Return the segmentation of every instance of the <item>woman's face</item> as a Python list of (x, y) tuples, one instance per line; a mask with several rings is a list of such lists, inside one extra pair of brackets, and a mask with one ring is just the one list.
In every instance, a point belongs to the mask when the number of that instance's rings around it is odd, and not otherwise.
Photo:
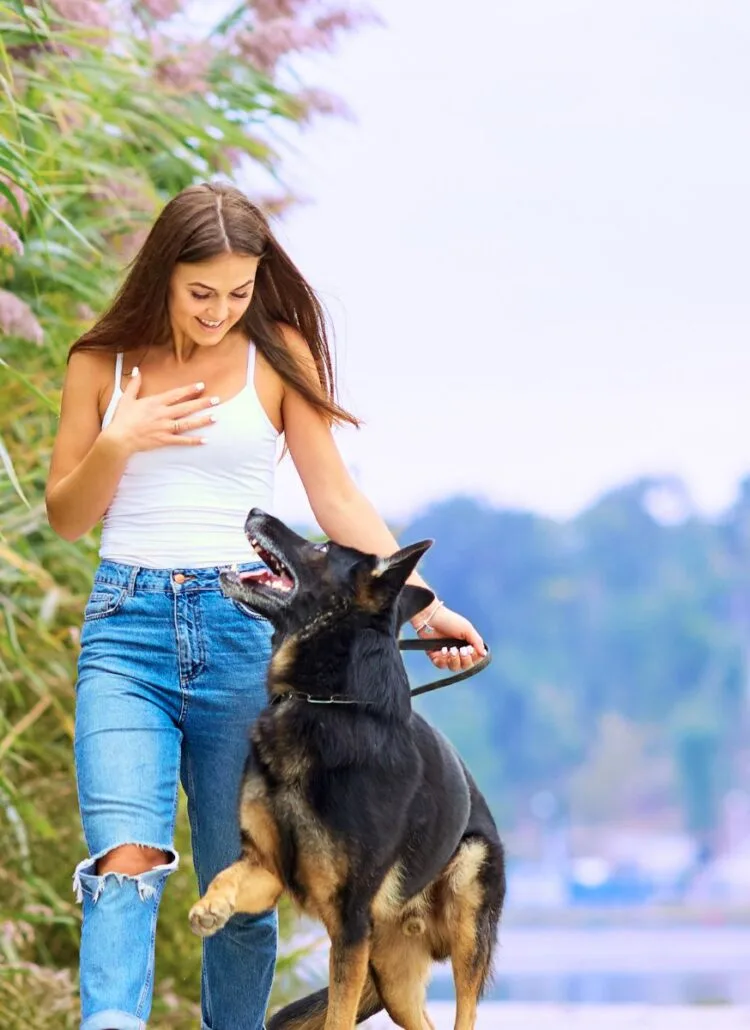
[(172, 274), (169, 295), (169, 314), (175, 338), (187, 338), (201, 346), (211, 346), (219, 343), (242, 318), (251, 301), (259, 258), (251, 256), (226, 253), (206, 261), (197, 263), (177, 263)]

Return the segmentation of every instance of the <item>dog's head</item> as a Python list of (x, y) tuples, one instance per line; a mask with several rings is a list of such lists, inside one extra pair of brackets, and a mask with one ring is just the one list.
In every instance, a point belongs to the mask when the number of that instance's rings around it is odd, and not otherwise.
[(244, 573), (222, 572), (222, 589), (226, 595), (245, 604), (255, 612), (267, 618), (283, 636), (312, 626), (355, 619), (360, 623), (390, 626), (396, 633), (401, 624), (435, 600), (432, 591), (405, 582), (432, 541), (420, 541), (384, 559), (334, 542), (313, 543), (300, 536), (279, 520), (258, 509), (253, 509), (246, 520), (245, 531), (251, 545), (268, 568)]

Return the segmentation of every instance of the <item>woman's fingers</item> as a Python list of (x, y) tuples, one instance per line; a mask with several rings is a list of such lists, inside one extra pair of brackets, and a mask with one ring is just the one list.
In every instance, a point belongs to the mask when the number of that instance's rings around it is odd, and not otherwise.
[(216, 416), (212, 414), (203, 414), (190, 417), (172, 419), (168, 422), (167, 429), (169, 436), (169, 443), (188, 445), (194, 445), (206, 442), (202, 436), (186, 435), (191, 433), (191, 431), (205, 428), (216, 422)]
[(171, 389), (158, 394), (153, 395), (147, 399), (152, 400), (169, 406), (196, 399), (196, 395), (202, 394), (206, 384), (202, 382), (197, 382), (189, 385)]
[(140, 376), (138, 367), (133, 367), (130, 376), (130, 380), (127, 384), (125, 389), (123, 392), (123, 396), (137, 398), (140, 390), (142, 380)]
[(454, 672), (469, 670), (484, 656), (485, 651), (484, 646), (481, 654), (471, 645), (467, 644), (460, 647), (445, 647), (433, 652), (429, 652), (429, 656), (435, 666), (441, 669), (447, 669)]
[(430, 652), (429, 656), (432, 660), (434, 665), (440, 669), (447, 669), (453, 671), (458, 671), (460, 667), (460, 660), (458, 656), (458, 648), (452, 648), (444, 647), (439, 650), (434, 652)]
[(201, 397), (174, 403), (167, 405), (168, 409), (167, 415), (171, 418), (181, 420), (198, 412), (214, 407), (220, 403), (220, 398), (216, 396), (201, 396)]

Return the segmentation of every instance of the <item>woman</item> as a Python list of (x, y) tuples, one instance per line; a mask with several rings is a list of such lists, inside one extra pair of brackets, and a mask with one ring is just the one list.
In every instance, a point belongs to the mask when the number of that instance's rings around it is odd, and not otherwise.
[[(172, 839), (179, 779), (187, 792), (194, 861), (201, 891), (240, 851), (236, 810), (237, 792), (247, 748), (247, 730), (264, 703), (264, 677), (270, 653), (270, 627), (220, 594), (217, 574), (225, 566), (254, 567), (242, 525), (250, 507), (271, 508), (278, 439), (282, 433), (320, 526), (329, 537), (372, 553), (390, 554), (398, 543), (348, 475), (331, 435), (331, 424), (357, 420), (337, 405), (322, 312), (315, 295), (272, 234), (264, 215), (236, 188), (205, 183), (182, 191), (161, 212), (111, 308), (71, 349), (47, 491), (49, 524), (65, 539), (76, 540), (103, 518), (100, 563), (84, 617), (77, 689), (75, 756), (81, 816), (90, 856), (78, 865), (73, 882), (84, 909), (81, 949), (82, 1030), (141, 1030), (151, 1008), (157, 909), (166, 878), (178, 862)], [(275, 914), (234, 918), (222, 933), (204, 942), (202, 994), (203, 1030), (258, 1030), (262, 1027), (277, 953)], [(465, 639), (466, 648), (430, 656), (438, 667), (467, 668), (485, 652), (472, 624), (436, 601), (413, 621), (417, 631)]]

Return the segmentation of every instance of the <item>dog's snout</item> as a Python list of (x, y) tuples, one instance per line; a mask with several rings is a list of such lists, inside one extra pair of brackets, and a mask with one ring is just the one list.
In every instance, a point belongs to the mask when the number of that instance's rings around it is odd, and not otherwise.
[(253, 524), (257, 524), (258, 520), (268, 518), (266, 512), (259, 508), (252, 508), (249, 512), (245, 522), (245, 532), (250, 534)]

